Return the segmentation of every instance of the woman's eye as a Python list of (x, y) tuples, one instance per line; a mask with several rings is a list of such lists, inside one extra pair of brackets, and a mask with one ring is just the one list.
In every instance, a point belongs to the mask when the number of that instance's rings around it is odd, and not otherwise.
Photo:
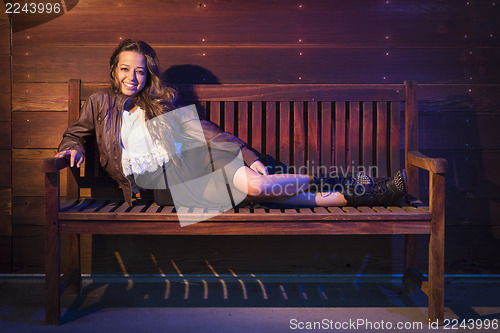
[(140, 75), (145, 75), (145, 72), (141, 70), (142, 71), (138, 71), (136, 72)]

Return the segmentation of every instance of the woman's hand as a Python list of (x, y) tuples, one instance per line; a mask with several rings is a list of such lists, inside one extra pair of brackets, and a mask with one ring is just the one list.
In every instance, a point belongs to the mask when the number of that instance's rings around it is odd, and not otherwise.
[(266, 166), (259, 160), (255, 160), (250, 166), (250, 170), (251, 169), (256, 172), (263, 175), (268, 175), (269, 173)]
[(74, 150), (64, 150), (66, 151), (62, 151), (56, 154), (55, 157), (61, 158), (69, 155), (70, 157), (70, 167), (73, 167), (74, 165), (75, 159), (77, 163), (76, 166), (79, 168), (84, 161), (84, 158), (78, 151)]

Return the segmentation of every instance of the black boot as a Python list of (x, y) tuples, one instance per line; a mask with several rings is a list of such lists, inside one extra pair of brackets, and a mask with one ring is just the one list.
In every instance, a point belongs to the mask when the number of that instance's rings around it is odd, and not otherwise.
[(358, 172), (352, 177), (314, 177), (315, 182), (309, 186), (309, 192), (340, 192), (344, 193), (350, 188), (354, 189), (355, 187), (364, 186), (369, 186), (373, 185), (373, 181), (370, 176), (363, 172)]
[(407, 195), (408, 189), (407, 179), (405, 169), (398, 171), (393, 177), (379, 181), (367, 186), (360, 186), (350, 187), (345, 194), (345, 197), (349, 206), (385, 206), (397, 204), (401, 198)]

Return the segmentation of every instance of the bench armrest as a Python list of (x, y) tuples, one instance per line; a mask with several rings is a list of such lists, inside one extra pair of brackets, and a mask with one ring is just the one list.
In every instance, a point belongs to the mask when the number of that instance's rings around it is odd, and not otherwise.
[(417, 151), (409, 151), (408, 154), (408, 163), (412, 165), (423, 169), (436, 174), (443, 174), (447, 173), (448, 165), (447, 160), (442, 158), (432, 158), (428, 157), (421, 153)]
[(44, 173), (54, 173), (59, 171), (69, 166), (69, 159), (63, 157), (59, 158), (55, 157), (50, 157), (52, 158), (45, 158), (43, 161), (42, 166), (42, 170), (40, 170)]

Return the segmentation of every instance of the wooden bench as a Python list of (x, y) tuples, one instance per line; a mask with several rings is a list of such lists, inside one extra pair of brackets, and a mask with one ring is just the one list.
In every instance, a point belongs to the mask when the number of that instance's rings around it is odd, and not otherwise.
[[(98, 198), (95, 187), (103, 181), (94, 179), (99, 172), (95, 159), (88, 151), (83, 176), (78, 169), (68, 173), (67, 190), (67, 201), (60, 203), (60, 170), (68, 166), (67, 159), (48, 158), (44, 160), (42, 170), (45, 175), (46, 225), (46, 322), (55, 325), (60, 321), (60, 296), (67, 286), (80, 286), (79, 234), (187, 235), (332, 235), (405, 234), (404, 292), (414, 292), (419, 286), (428, 297), (428, 316), (430, 320), (444, 320), (444, 264), (445, 186), (446, 160), (429, 158), (418, 152), (417, 84), (412, 80), (403, 84), (286, 84), (186, 85), (178, 87), (180, 93), (206, 110), (207, 118), (238, 136), (262, 154), (262, 160), (272, 171), (280, 168), (308, 166), (343, 167), (376, 166), (380, 177), (389, 176), (402, 167), (407, 169), (411, 199), (393, 207), (339, 207), (300, 209), (266, 209), (236, 208), (187, 227), (180, 227), (177, 214), (203, 214), (203, 212), (156, 205), (152, 200), (142, 198), (131, 208), (124, 203), (120, 191), (116, 199)], [(70, 125), (77, 120), (82, 102), (93, 92), (106, 84), (81, 84), (79, 80), (70, 80), (68, 121)], [(415, 269), (417, 258), (417, 239), (420, 234), (429, 234), (429, 272), (427, 279)], [(418, 200), (419, 194), (418, 168), (429, 171), (429, 205), (425, 206)], [(70, 272), (62, 280), (60, 273), (60, 236), (67, 233)], [(84, 187), (91, 188), (91, 197), (79, 197)], [(399, 138), (404, 138), (403, 150)]]

